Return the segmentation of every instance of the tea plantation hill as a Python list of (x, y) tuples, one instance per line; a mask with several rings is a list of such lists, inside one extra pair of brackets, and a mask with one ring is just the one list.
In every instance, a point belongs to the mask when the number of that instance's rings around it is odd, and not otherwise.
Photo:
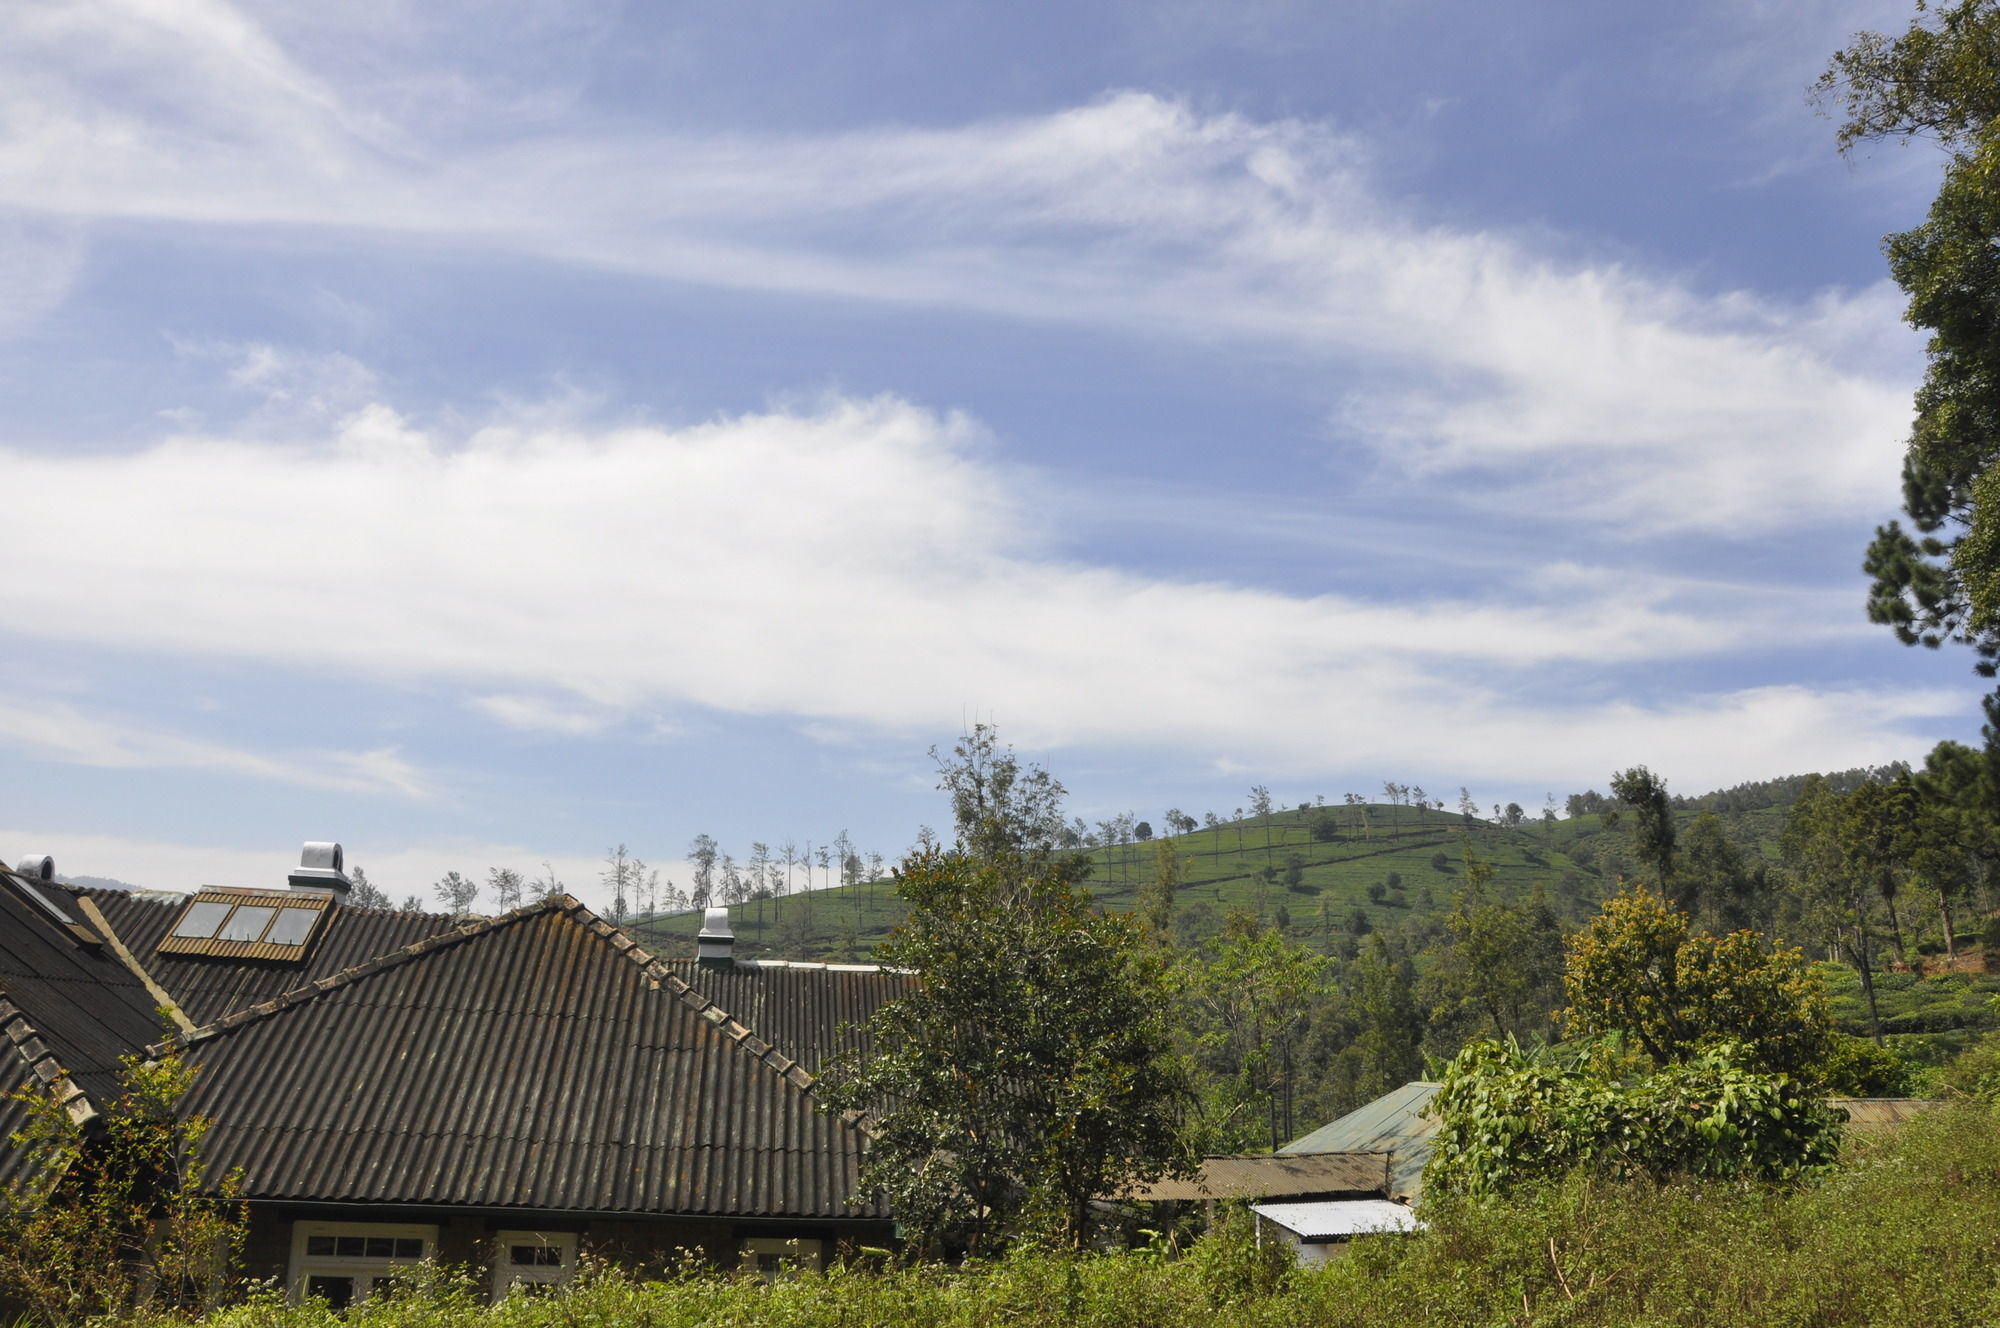
[[(1590, 794), (1582, 797), (1589, 811), (1548, 823), (1535, 819), (1511, 828), (1449, 812), (1379, 804), (1296, 809), (1177, 836), (1170, 842), (1185, 864), (1176, 900), (1175, 937), (1190, 946), (1216, 933), (1229, 910), (1248, 909), (1281, 924), (1293, 940), (1330, 954), (1353, 945), (1357, 913), (1369, 929), (1404, 933), (1420, 946), (1457, 899), (1467, 847), (1495, 867), (1494, 891), (1516, 899), (1540, 886), (1567, 926), (1581, 921), (1624, 878), (1646, 877), (1633, 854), (1629, 820), (1606, 824)], [(2000, 921), (1967, 909), (1960, 921), (1958, 971), (1943, 972), (1937, 936), (1918, 938), (1927, 973), (1882, 972), (1875, 982), (1885, 1031), (1905, 1055), (1921, 1063), (1942, 1059), (2000, 1022)], [(731, 910), (739, 954), (840, 962), (863, 962), (903, 913), (889, 881), (874, 882), (741, 903)], [(1698, 816), (1712, 814), (1753, 880), (1775, 864), (1784, 821), (1802, 780), (1792, 777), (1676, 800), (1675, 817), (1683, 846)], [(1158, 841), (1113, 846), (1092, 852), (1092, 895), (1108, 910), (1130, 910), (1155, 867)], [(1856, 1035), (1870, 1030), (1857, 974), (1844, 964), (1820, 964), (1838, 1024)], [(681, 912), (637, 924), (649, 943), (671, 952), (690, 952), (700, 916)], [(1889, 772), (1855, 770), (1827, 776), (1841, 792)], [(1296, 856), (1297, 881), (1287, 883)]]
[[(1450, 909), (1461, 886), (1466, 848), (1493, 866), (1496, 894), (1521, 897), (1540, 884), (1562, 917), (1580, 920), (1635, 867), (1625, 826), (1605, 827), (1597, 814), (1508, 827), (1449, 811), (1371, 804), (1294, 809), (1172, 837), (1169, 843), (1185, 864), (1176, 899), (1176, 933), (1188, 944), (1215, 932), (1231, 910), (1246, 909), (1283, 924), (1288, 936), (1331, 954), (1362, 913), (1365, 927), (1397, 929)], [(850, 962), (864, 960), (903, 913), (887, 880), (744, 902), (731, 909), (739, 954)], [(1140, 886), (1154, 874), (1160, 840), (1093, 850), (1088, 887), (1101, 908), (1117, 911), (1134, 909)], [(1784, 810), (1768, 808), (1725, 816), (1725, 830), (1752, 866), (1774, 856)], [(701, 917), (688, 912), (649, 918), (637, 930), (669, 950), (689, 950)], [(1700, 813), (1690, 807), (1675, 812), (1684, 828)]]

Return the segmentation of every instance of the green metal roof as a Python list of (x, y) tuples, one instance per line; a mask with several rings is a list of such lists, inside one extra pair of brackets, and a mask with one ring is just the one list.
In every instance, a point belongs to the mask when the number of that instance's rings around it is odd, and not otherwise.
[(1440, 1123), (1424, 1112), (1442, 1085), (1435, 1082), (1410, 1082), (1279, 1149), (1282, 1154), (1356, 1152), (1390, 1152), (1390, 1189), (1393, 1197), (1421, 1195), (1421, 1173), (1430, 1156), (1433, 1137)]

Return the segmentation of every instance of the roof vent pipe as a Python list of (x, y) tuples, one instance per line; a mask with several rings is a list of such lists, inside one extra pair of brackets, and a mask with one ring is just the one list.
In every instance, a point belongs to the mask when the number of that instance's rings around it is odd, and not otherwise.
[(336, 900), (345, 898), (351, 889), (351, 883), (344, 873), (344, 856), (341, 844), (328, 841), (312, 841), (304, 844), (300, 864), (287, 878), (291, 889), (330, 895)]
[(29, 855), (17, 861), (13, 869), (19, 875), (31, 881), (54, 882), (56, 878), (53, 857), (48, 855)]
[(698, 948), (697, 952), (698, 964), (701, 968), (724, 969), (733, 967), (734, 933), (730, 926), (727, 906), (706, 908), (703, 925), (697, 935)]

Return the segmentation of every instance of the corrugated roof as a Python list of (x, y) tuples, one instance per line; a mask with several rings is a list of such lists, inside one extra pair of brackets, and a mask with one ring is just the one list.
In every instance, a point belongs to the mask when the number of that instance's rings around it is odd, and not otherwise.
[[(837, 965), (771, 961), (740, 961), (728, 968), (701, 968), (692, 957), (662, 960), (672, 972), (817, 1074), (829, 1056), (844, 1046), (863, 1043), (859, 1028), (882, 1004), (909, 993), (916, 986), (915, 976), (867, 965)], [(843, 1037), (842, 1026), (855, 1030)]]
[(1114, 1197), (1130, 1201), (1234, 1199), (1343, 1194), (1383, 1194), (1389, 1178), (1388, 1154), (1349, 1153), (1216, 1156), (1204, 1158), (1197, 1176), (1184, 1180), (1169, 1178), (1150, 1184), (1130, 1187)]
[(72, 1103), (72, 1114), (83, 1115), (116, 1094), (120, 1059), (161, 1035), (166, 1026), (140, 981), (107, 947), (83, 944), (22, 893), (22, 884), (11, 872), (0, 872), (0, 1057), (9, 1063), (0, 1078), (13, 1077), (16, 1064), (30, 1071), (38, 1082), (49, 1085), (66, 1074), (84, 1101)]
[(1390, 1190), (1392, 1197), (1416, 1196), (1421, 1193), (1422, 1171), (1429, 1158), (1439, 1122), (1424, 1113), (1442, 1084), (1417, 1080), (1381, 1096), (1278, 1150), (1282, 1154), (1341, 1152), (1391, 1153)]
[(10, 1146), (7, 1141), (29, 1123), (29, 1108), (15, 1097), (39, 1083), (26, 1066), (5, 1052), (0, 1051), (0, 1187), (12, 1186), (27, 1176), (33, 1159), (27, 1150)]
[(1316, 1243), (1373, 1233), (1421, 1230), (1423, 1224), (1407, 1206), (1389, 1200), (1362, 1199), (1287, 1203), (1256, 1204), (1251, 1206), (1254, 1213), (1291, 1231), (1303, 1241)]
[(131, 892), (93, 889), (85, 891), (141, 966), (172, 995), (195, 1024), (210, 1023), (417, 941), (453, 929), (457, 920), (444, 915), (336, 905), (329, 909), (303, 962), (272, 963), (205, 955), (160, 953), (157, 947), (187, 904), (187, 896), (138, 895)]
[(604, 1213), (884, 1218), (878, 1204), (847, 1205), (858, 1178), (865, 1138), (858, 1124), (814, 1110), (809, 1072), (633, 941), (564, 896), (497, 919), (471, 922), (227, 1017), (178, 1041), (199, 1072), (183, 1108), (215, 1119), (207, 1147), (213, 1174), (240, 1167), (246, 1198), (519, 1208)]

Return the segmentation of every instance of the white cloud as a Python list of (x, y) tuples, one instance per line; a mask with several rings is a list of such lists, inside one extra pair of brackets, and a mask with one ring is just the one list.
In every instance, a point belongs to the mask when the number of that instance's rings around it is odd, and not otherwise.
[(508, 726), (527, 731), (545, 732), (570, 737), (590, 737), (601, 733), (615, 721), (616, 715), (602, 710), (585, 710), (551, 701), (547, 698), (521, 695), (486, 695), (472, 698), (472, 704), (480, 711)]
[[(1439, 767), (1537, 780), (1649, 757), (1691, 786), (1748, 769), (1804, 769), (1909, 753), (1913, 722), (1958, 712), (1963, 696), (1784, 689), (1670, 697), (1652, 707), (1566, 697), (1548, 681), (1842, 638), (1857, 630), (1812, 596), (1555, 564), (1458, 596), (1294, 595), (1082, 565), (1050, 554), (972, 422), (885, 398), (666, 429), (488, 429), (446, 442), (375, 405), (316, 448), (179, 436), (135, 455), (55, 457), (0, 450), (0, 487), (11, 495), (16, 575), (0, 580), (0, 620), (45, 638), (388, 678), (455, 680), (480, 710), (508, 725), (584, 735), (618, 718), (686, 704), (878, 732), (936, 733), (971, 705), (1008, 715), (1010, 737), (1028, 747), (1133, 743), (1290, 769)], [(16, 717), (16, 736), (83, 761), (175, 763), (264, 772), (266, 760), (150, 736), (142, 741), (71, 714)], [(337, 778), (414, 791), (421, 782), (382, 753), (348, 757)]]
[(424, 799), (430, 795), (429, 781), (392, 746), (366, 751), (310, 750), (272, 756), (85, 714), (66, 702), (0, 700), (0, 741), (60, 762), (100, 768), (198, 770), (219, 772), (307, 787)]
[(343, 228), (706, 283), (932, 305), (1186, 338), (1258, 342), (1359, 379), (1335, 426), (1413, 474), (1474, 475), (1490, 501), (1640, 532), (1687, 529), (1726, 533), (1878, 510), (1894, 489), (1898, 442), (1907, 424), (1915, 340), (1848, 336), (1858, 314), (1878, 320), (1888, 297), (1878, 289), (1791, 303), (1744, 292), (1703, 292), (1678, 277), (1553, 256), (1541, 240), (1439, 225), (1376, 186), (1363, 145), (1324, 124), (1204, 114), (1136, 91), (1059, 112), (938, 130), (896, 129), (793, 137), (648, 134), (567, 118), (555, 130), (444, 150), (410, 126), (355, 111), (340, 88), (301, 66), (233, 9), (189, 2), (148, 7), (144, 23), (106, 2), (16, 18), (0, 91), (0, 199), (46, 215)]

